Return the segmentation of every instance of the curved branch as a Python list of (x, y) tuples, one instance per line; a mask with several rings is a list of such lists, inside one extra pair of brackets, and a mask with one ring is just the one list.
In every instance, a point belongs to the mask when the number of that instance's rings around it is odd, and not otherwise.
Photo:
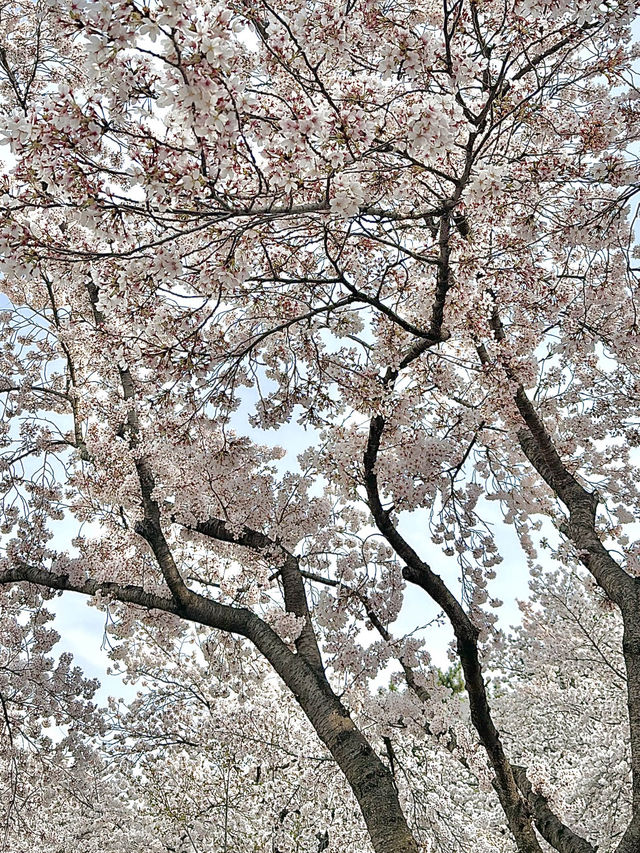
[[(596, 853), (596, 848), (565, 825), (550, 808), (545, 797), (533, 790), (524, 767), (511, 765), (516, 784), (524, 798), (534, 819), (535, 826), (546, 841), (560, 853)], [(428, 690), (420, 684), (413, 667), (407, 664), (401, 655), (398, 659), (408, 686), (422, 703), (427, 704), (430, 698)], [(391, 642), (391, 635), (381, 622), (365, 597), (353, 589), (352, 593), (357, 596), (362, 603), (369, 619), (382, 638), (387, 642)], [(444, 742), (445, 747), (468, 771), (469, 767), (465, 758), (457, 752), (457, 739), (454, 731), (449, 729), (447, 738)], [(315, 576), (310, 576), (316, 580), (336, 586), (340, 586), (339, 582)], [(428, 722), (424, 727), (427, 733), (432, 734)]]
[(192, 525), (182, 525), (190, 530), (212, 539), (249, 548), (265, 557), (274, 557), (282, 562), (279, 571), (283, 586), (285, 607), (287, 611), (305, 620), (303, 628), (299, 636), (295, 641), (296, 649), (322, 679), (326, 680), (322, 659), (312, 622), (298, 558), (281, 545), (262, 533), (243, 525), (239, 530), (229, 526), (225, 521), (215, 518)]
[(375, 468), (385, 422), (380, 414), (371, 419), (367, 446), (364, 456), (365, 487), (369, 506), (378, 529), (406, 564), (403, 574), (405, 579), (423, 588), (448, 616), (457, 640), (457, 649), (461, 662), (470, 704), (471, 718), (496, 775), (496, 789), (520, 853), (542, 853), (532, 826), (531, 817), (519, 793), (510, 764), (505, 754), (499, 734), (492, 719), (477, 649), (478, 631), (458, 601), (440, 577), (423, 561), (391, 522), (389, 512), (382, 507)]
[(584, 839), (577, 835), (558, 818), (549, 807), (547, 799), (541, 794), (534, 791), (523, 767), (512, 765), (513, 774), (517, 784), (527, 803), (534, 817), (536, 827), (544, 839), (555, 849), (561, 853), (596, 853), (596, 848)]
[(289, 689), (346, 777), (358, 801), (377, 853), (418, 853), (418, 849), (401, 810), (391, 773), (353, 722), (348, 711), (332, 691), (326, 680), (319, 679), (316, 671), (299, 655), (294, 654), (272, 628), (250, 610), (224, 605), (193, 592), (180, 605), (171, 599), (145, 592), (141, 587), (86, 579), (79, 581), (31, 566), (23, 565), (0, 571), (0, 585), (25, 581), (52, 589), (73, 591), (90, 596), (105, 593), (120, 601), (176, 614), (187, 621), (243, 636), (250, 640), (271, 665)]

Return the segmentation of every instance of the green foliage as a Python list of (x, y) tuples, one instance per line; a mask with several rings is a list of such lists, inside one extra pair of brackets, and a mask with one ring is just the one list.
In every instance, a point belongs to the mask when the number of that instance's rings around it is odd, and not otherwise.
[(457, 662), (445, 671), (438, 669), (439, 677), (439, 683), (444, 686), (450, 689), (454, 695), (463, 693), (465, 689), (461, 664)]

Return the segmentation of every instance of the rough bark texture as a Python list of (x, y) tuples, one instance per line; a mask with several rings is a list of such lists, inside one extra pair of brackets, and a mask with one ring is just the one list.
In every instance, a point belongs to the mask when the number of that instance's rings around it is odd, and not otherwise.
[[(392, 775), (354, 723), (347, 710), (334, 694), (325, 676), (320, 655), (309, 617), (308, 607), (301, 574), (295, 559), (285, 551), (282, 570), (286, 607), (299, 616), (305, 616), (306, 635), (302, 634), (297, 644), (298, 656), (292, 654), (272, 630), (251, 613), (245, 635), (251, 640), (271, 664), (289, 688), (346, 777), (359, 804), (375, 850), (403, 853), (417, 853), (418, 847), (409, 829), (399, 804), (397, 792)], [(198, 532), (225, 541), (236, 542), (261, 551), (275, 545), (264, 535), (246, 528), (234, 536), (222, 521), (212, 520), (197, 526)]]
[(526, 774), (525, 768), (512, 765), (513, 774), (517, 784), (534, 816), (536, 826), (542, 837), (555, 849), (561, 853), (596, 853), (596, 849), (587, 841), (579, 836), (559, 820), (550, 808), (547, 800), (542, 794), (534, 792)]
[[(542, 837), (555, 849), (562, 853), (596, 853), (596, 849), (586, 840), (577, 834), (561, 821), (551, 809), (545, 797), (538, 793), (534, 792), (524, 767), (510, 765), (517, 786), (528, 807), (536, 828)], [(407, 685), (421, 701), (427, 703), (430, 698), (429, 691), (420, 684), (413, 669), (404, 659), (400, 658), (399, 661), (402, 667)], [(366, 598), (362, 598), (368, 617), (380, 635), (387, 641), (391, 641), (391, 635), (368, 604)], [(465, 768), (470, 769), (467, 761), (457, 753), (457, 737), (451, 729), (443, 744), (460, 762)], [(424, 726), (427, 734), (432, 734), (428, 723)]]

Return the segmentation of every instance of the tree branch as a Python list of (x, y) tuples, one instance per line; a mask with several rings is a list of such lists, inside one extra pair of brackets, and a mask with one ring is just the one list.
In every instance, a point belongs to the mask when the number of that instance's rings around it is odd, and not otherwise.
[(183, 525), (188, 529), (215, 540), (238, 545), (251, 549), (266, 558), (281, 560), (279, 572), (283, 584), (284, 600), (286, 610), (305, 620), (303, 628), (295, 643), (297, 650), (307, 662), (322, 678), (326, 679), (321, 655), (312, 622), (298, 558), (281, 545), (260, 532), (243, 525), (239, 531), (231, 527), (221, 519), (212, 518), (191, 526)]
[(492, 720), (477, 649), (478, 630), (471, 622), (465, 611), (443, 581), (418, 555), (400, 534), (381, 504), (375, 469), (384, 423), (383, 417), (379, 415), (371, 419), (367, 446), (364, 456), (365, 486), (369, 505), (377, 527), (406, 565), (402, 577), (423, 588), (448, 616), (455, 634), (470, 704), (471, 718), (496, 775), (496, 789), (520, 853), (542, 853), (531, 823), (531, 817), (520, 795), (508, 760), (506, 756), (497, 730)]
[(584, 839), (577, 835), (563, 823), (559, 819), (549, 807), (547, 799), (541, 794), (534, 791), (523, 767), (512, 765), (515, 780), (531, 811), (534, 816), (535, 824), (542, 837), (555, 849), (561, 853), (596, 853), (596, 848)]

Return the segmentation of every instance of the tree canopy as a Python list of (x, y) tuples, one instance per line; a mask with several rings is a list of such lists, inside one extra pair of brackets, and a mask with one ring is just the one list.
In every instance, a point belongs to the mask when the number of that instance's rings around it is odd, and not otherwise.
[[(0, 3), (0, 136), (7, 152), (0, 191), (0, 396), (3, 402), (0, 715), (7, 850), (34, 849), (25, 816), (38, 810), (39, 844), (118, 852), (137, 835), (150, 851), (394, 851), (637, 852), (640, 847), (640, 464), (640, 392), (636, 226), (638, 103), (632, 2), (508, 0), (229, 0), (8, 1)], [(77, 592), (108, 611), (116, 658), (145, 685), (131, 707), (99, 712), (91, 701), (95, 686), (64, 656), (57, 660), (45, 602), (61, 592)], [(430, 657), (424, 617), (408, 627), (398, 618), (406, 601), (412, 614), (436, 610), (452, 629), (454, 667), (444, 678)], [(507, 571), (524, 601), (522, 624), (509, 636), (500, 628), (493, 582)], [(516, 553), (502, 531), (508, 527), (520, 540)]]

